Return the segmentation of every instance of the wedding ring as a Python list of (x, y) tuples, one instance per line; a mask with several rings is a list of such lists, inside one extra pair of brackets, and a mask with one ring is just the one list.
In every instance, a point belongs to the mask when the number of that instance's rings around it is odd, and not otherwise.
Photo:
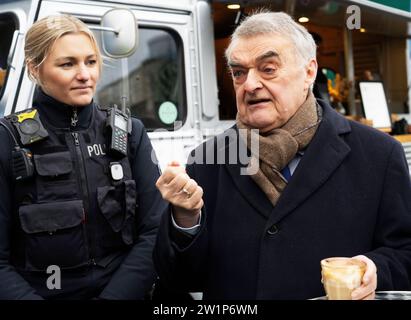
[(182, 192), (186, 194), (188, 198), (192, 195), (191, 194), (185, 187), (184, 189), (183, 187)]

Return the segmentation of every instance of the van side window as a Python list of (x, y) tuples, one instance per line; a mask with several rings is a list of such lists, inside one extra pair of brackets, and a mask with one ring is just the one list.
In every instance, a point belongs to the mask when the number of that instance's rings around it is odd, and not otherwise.
[[(114, 104), (121, 105), (121, 96), (127, 97), (127, 104), (130, 108), (132, 115), (142, 120), (147, 130), (151, 131), (158, 129), (174, 130), (174, 121), (185, 122), (187, 114), (182, 41), (176, 33), (169, 29), (164, 29), (140, 27), (139, 32), (138, 48), (132, 56), (122, 59), (111, 59), (107, 57), (104, 60), (102, 75), (97, 91), (96, 98), (98, 104), (103, 107), (108, 107)], [(96, 36), (100, 41), (100, 34)]]
[(7, 59), (8, 59), (9, 52), (11, 48), (11, 44), (13, 37), (14, 32), (17, 28), (17, 21), (12, 13), (1, 13), (0, 16), (0, 77), (0, 98), (2, 97), (6, 82), (7, 78), (7, 73), (9, 68)]

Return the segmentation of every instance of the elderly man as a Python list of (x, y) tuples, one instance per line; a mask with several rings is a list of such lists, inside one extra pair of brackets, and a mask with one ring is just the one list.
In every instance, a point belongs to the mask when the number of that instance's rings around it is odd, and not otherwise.
[[(411, 280), (411, 183), (407, 165), (401, 145), (385, 134), (346, 119), (339, 115), (329, 106), (315, 99), (311, 89), (317, 72), (316, 47), (311, 35), (284, 13), (261, 12), (248, 17), (236, 29), (225, 54), (231, 69), (238, 111), (236, 125), (228, 134), (222, 134), (200, 146), (193, 153), (186, 171), (176, 163), (171, 163), (156, 183), (165, 199), (171, 203), (171, 210), (164, 215), (154, 254), (155, 263), (161, 280), (167, 285), (181, 290), (204, 291), (204, 299), (306, 299), (324, 295), (321, 279), (320, 259), (333, 256), (356, 257), (366, 263), (366, 270), (360, 287), (353, 291), (352, 299), (373, 299), (376, 290), (409, 290)], [(230, 161), (230, 156), (237, 143), (249, 149), (250, 160), (248, 164)], [(259, 167), (244, 174), (244, 165), (251, 169), (256, 162)], [(259, 148), (251, 147), (257, 138)], [(224, 161), (210, 163), (210, 158)], [(254, 136), (252, 129), (257, 129), (260, 133)]]

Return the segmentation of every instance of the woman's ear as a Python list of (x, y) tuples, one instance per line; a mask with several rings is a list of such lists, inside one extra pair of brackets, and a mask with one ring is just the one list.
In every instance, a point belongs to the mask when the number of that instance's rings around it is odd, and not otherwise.
[(39, 83), (39, 77), (38, 79), (39, 74), (38, 67), (36, 66), (32, 63), (28, 63), (27, 66), (29, 73), (33, 81), (34, 79), (36, 83)]

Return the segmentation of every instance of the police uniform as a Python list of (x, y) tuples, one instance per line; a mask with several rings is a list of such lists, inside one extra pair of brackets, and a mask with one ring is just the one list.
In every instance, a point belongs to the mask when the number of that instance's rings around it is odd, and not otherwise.
[[(11, 160), (14, 143), (6, 129), (0, 126), (1, 153), (0, 151), (0, 299), (88, 299), (92, 298), (113, 299), (140, 299), (144, 297), (154, 280), (154, 270), (151, 257), (161, 213), (166, 206), (155, 186), (160, 171), (153, 160), (153, 149), (141, 121), (132, 119), (132, 129), (128, 145), (128, 157), (117, 157), (107, 154), (105, 130), (107, 112), (92, 104), (77, 109), (61, 103), (37, 89), (33, 103), (49, 136), (43, 140), (29, 145), (35, 170), (33, 177), (16, 181), (12, 176)], [(61, 289), (56, 288), (56, 282), (49, 283), (56, 265), (61, 273)], [(110, 169), (112, 164), (121, 165), (124, 177), (113, 179)]]

